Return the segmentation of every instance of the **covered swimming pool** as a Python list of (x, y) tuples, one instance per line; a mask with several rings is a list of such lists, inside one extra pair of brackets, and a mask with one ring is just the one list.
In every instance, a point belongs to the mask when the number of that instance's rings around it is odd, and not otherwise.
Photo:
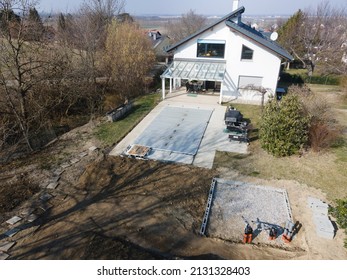
[(151, 148), (151, 152), (148, 156), (148, 158), (157, 160), (172, 161), (186, 163), (192, 163), (194, 157), (197, 153), (202, 139), (212, 114), (213, 110), (167, 106), (163, 108), (161, 112), (155, 118), (132, 144), (146, 146)]

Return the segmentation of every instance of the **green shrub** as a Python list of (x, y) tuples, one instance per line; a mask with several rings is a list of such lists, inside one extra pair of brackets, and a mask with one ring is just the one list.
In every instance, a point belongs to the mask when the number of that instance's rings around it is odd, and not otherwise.
[(330, 208), (330, 213), (335, 217), (337, 222), (341, 228), (346, 229), (347, 229), (347, 199), (337, 199), (336, 202), (336, 206)]
[(307, 74), (305, 78), (304, 76), (305, 83), (316, 84), (333, 85), (339, 85), (340, 83), (340, 78), (337, 76), (307, 76)]
[(296, 84), (302, 84), (304, 83), (304, 79), (300, 76), (302, 75), (295, 74), (291, 74), (286, 72), (282, 72), (280, 75), (280, 81), (281, 83)]
[(309, 129), (309, 142), (310, 146), (313, 151), (318, 152), (324, 149), (330, 148), (339, 138), (341, 134), (341, 128), (337, 122), (334, 117), (334, 113), (326, 98), (313, 92), (305, 85), (300, 87), (294, 86), (289, 87), (288, 92), (297, 96), (302, 105), (304, 109), (305, 115), (309, 118), (310, 122)]
[(259, 134), (262, 147), (264, 149), (272, 155), (279, 157), (289, 156), (298, 153), (298, 151), (306, 145), (308, 141), (308, 132), (309, 118), (303, 113), (303, 107), (300, 102), (298, 96), (290, 94), (284, 97), (283, 97), (281, 102), (278, 102), (272, 98), (266, 105), (263, 114)]
[(316, 75), (308, 76), (307, 71), (289, 70), (287, 71), (289, 72), (284, 72), (280, 73), (280, 83), (293, 84), (297, 84), (301, 85), (305, 83), (313, 84), (334, 85), (340, 85), (343, 79), (341, 76), (333, 75)]
[[(347, 228), (347, 198), (345, 199), (337, 199), (336, 202), (336, 206), (334, 207), (330, 207), (329, 210), (330, 214), (335, 217), (338, 224), (341, 228), (346, 230)], [(347, 248), (347, 237), (344, 242), (344, 247)]]

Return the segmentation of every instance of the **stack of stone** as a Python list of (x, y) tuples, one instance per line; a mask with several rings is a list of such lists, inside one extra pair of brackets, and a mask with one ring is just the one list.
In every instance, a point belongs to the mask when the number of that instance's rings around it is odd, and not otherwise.
[(333, 239), (335, 234), (335, 229), (330, 219), (329, 220), (328, 211), (329, 205), (326, 203), (320, 200), (315, 198), (309, 197), (308, 200), (308, 205), (311, 209), (313, 214), (313, 220), (315, 224), (316, 228), (316, 231), (317, 235), (323, 238), (329, 239)]

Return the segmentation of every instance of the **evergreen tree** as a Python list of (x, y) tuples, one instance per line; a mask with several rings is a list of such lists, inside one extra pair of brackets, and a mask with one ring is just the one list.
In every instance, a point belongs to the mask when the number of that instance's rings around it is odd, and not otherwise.
[(25, 38), (27, 40), (34, 41), (38, 41), (41, 39), (42, 39), (44, 32), (44, 28), (43, 23), (40, 16), (35, 8), (30, 8), (29, 11), (28, 19), (27, 30)]
[(271, 99), (265, 106), (260, 129), (260, 139), (262, 147), (263, 148), (274, 156), (283, 157), (292, 155), (296, 153), (308, 143), (308, 135), (309, 119), (305, 114), (303, 108), (297, 96), (290, 94), (282, 98), (281, 102)]
[(65, 31), (66, 29), (66, 22), (65, 17), (63, 13), (60, 13), (58, 20), (58, 31), (61, 32)]
[(9, 25), (9, 23), (20, 23), (21, 19), (17, 14), (16, 15), (12, 9), (3, 9), (1, 10), (0, 11), (0, 31), (2, 31), (7, 32)]
[(278, 30), (279, 37), (278, 42), (286, 49), (297, 59), (301, 61), (305, 68), (306, 64), (304, 59), (305, 53), (305, 45), (302, 36), (303, 26), (307, 15), (299, 9), (294, 15), (290, 17), (286, 23)]
[(29, 21), (37, 23), (39, 25), (43, 26), (42, 20), (37, 10), (35, 9), (37, 8), (31, 8), (29, 11), (29, 15), (28, 17)]

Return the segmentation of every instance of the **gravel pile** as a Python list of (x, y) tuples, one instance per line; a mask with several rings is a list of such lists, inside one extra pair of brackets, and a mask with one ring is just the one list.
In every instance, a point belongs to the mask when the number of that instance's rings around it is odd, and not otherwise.
[[(285, 190), (233, 181), (226, 181), (218, 178), (216, 186), (215, 192), (207, 228), (207, 236), (214, 237), (239, 242), (243, 237), (245, 223), (242, 217), (246, 219), (254, 230), (257, 228), (257, 224), (252, 222), (257, 220), (282, 227), (284, 227), (287, 220), (291, 218), (291, 213), (286, 191)], [(268, 242), (268, 231), (254, 231), (254, 235), (258, 242)], [(277, 238), (278, 242), (282, 238)]]

